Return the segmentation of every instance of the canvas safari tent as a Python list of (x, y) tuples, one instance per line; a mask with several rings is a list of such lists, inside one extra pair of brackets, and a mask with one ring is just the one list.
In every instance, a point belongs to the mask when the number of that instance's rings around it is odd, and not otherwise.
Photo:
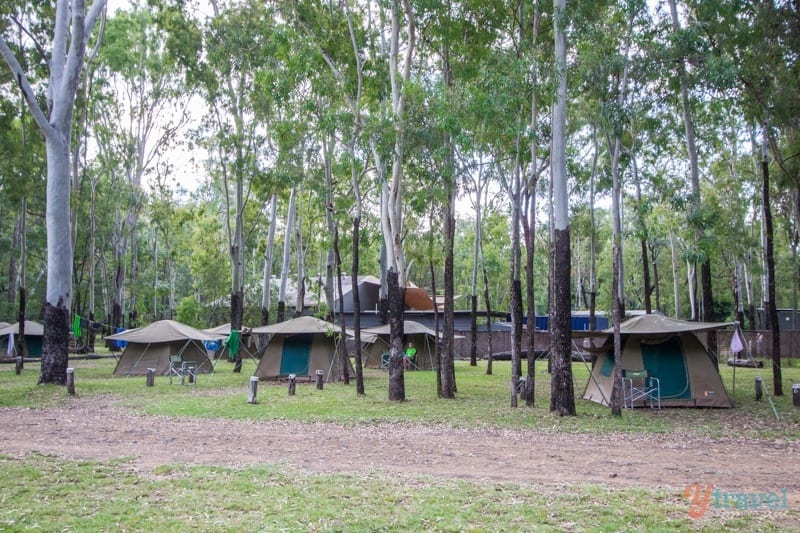
[(355, 374), (349, 359), (341, 360), (337, 351), (338, 342), (344, 342), (338, 325), (310, 316), (302, 316), (297, 318), (275, 324), (251, 329), (251, 333), (271, 335), (254, 375), (262, 379), (278, 379), (293, 374), (298, 377), (305, 377), (315, 375), (317, 370), (322, 370), (326, 383), (342, 379), (342, 366), (347, 363), (350, 376)]
[[(623, 369), (633, 371), (648, 370), (650, 375), (659, 379), (661, 406), (716, 407), (732, 407), (732, 403), (709, 354), (697, 334), (706, 331), (725, 328), (731, 325), (727, 323), (689, 322), (653, 314), (637, 316), (620, 324), (622, 348), (621, 355)], [(591, 349), (597, 356), (593, 362), (591, 374), (583, 398), (610, 406), (614, 372), (613, 328), (600, 332), (606, 336), (601, 347)]]
[(202, 331), (176, 321), (161, 320), (140, 328), (128, 330), (105, 337), (110, 340), (124, 341), (127, 343), (117, 363), (114, 374), (119, 375), (145, 375), (148, 368), (155, 368), (158, 375), (167, 375), (170, 355), (182, 355), (183, 361), (196, 363), (198, 373), (209, 373), (214, 371), (204, 343), (208, 341), (220, 340), (220, 336)]
[[(431, 370), (435, 368), (435, 344), (437, 336), (435, 331), (415, 321), (404, 320), (405, 346), (411, 341), (417, 350), (416, 361), (417, 368), (423, 370)], [(381, 368), (383, 353), (389, 352), (389, 342), (390, 328), (388, 324), (362, 330), (362, 339), (365, 345), (363, 353), (364, 366), (370, 368)]]
[[(34, 321), (26, 320), (24, 329), (25, 333), (25, 341), (27, 349), (27, 355), (30, 357), (41, 357), (42, 353), (42, 346), (44, 330), (43, 325)], [(1, 323), (3, 324), (0, 328), (0, 355), (9, 356), (13, 353), (20, 354), (18, 343), (19, 327), (19, 322), (13, 324)]]

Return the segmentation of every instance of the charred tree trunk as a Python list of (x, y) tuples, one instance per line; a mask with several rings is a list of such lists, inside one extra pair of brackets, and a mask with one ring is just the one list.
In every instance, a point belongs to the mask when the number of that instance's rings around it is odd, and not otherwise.
[(762, 161), (762, 191), (765, 233), (766, 238), (765, 247), (765, 256), (767, 267), (767, 275), (768, 307), (767, 311), (772, 335), (773, 392), (775, 396), (783, 396), (782, 380), (780, 334), (776, 301), (774, 246), (774, 234), (770, 200), (770, 183), (769, 170), (766, 150), (764, 150)]
[(575, 414), (575, 402), (571, 366), (571, 354), (572, 348), (571, 329), (570, 266), (571, 262), (570, 251), (570, 233), (568, 229), (555, 231), (555, 252), (556, 278), (554, 282), (554, 318), (552, 332), (551, 369), (552, 373), (551, 398), (550, 410), (562, 416)]
[[(231, 294), (231, 317), (235, 322), (231, 322), (231, 331), (242, 331), (243, 301), (243, 292), (241, 289)], [(242, 353), (240, 349), (234, 357), (234, 373), (240, 373), (242, 369)]]
[(477, 366), (477, 323), (478, 301), (478, 295), (473, 293), (470, 297), (470, 366)]
[(403, 342), (404, 333), (403, 312), (404, 308), (403, 291), (398, 282), (398, 273), (394, 268), (390, 268), (387, 272), (390, 336), (389, 383), (389, 401), (405, 401), (403, 354), (404, 347)]
[(640, 239), (641, 251), (641, 257), (643, 272), (643, 293), (644, 305), (646, 314), (652, 314), (651, 291), (650, 266), (648, 248), (646, 238)]
[[(335, 260), (336, 278), (336, 282), (338, 297), (338, 321), (341, 329), (340, 338), (336, 348), (337, 352), (342, 368), (343, 384), (349, 385), (350, 380), (348, 360), (348, 356), (345, 344), (346, 332), (346, 326), (344, 314), (344, 304), (342, 278), (341, 257), (339, 247), (339, 237), (338, 224), (334, 224), (333, 247)], [(358, 286), (357, 282), (352, 287), (351, 294), (358, 293)]]
[[(702, 321), (707, 322), (711, 322), (715, 321), (714, 310), (714, 304), (712, 286), (712, 278), (710, 260), (706, 260), (701, 265), (701, 279), (703, 308)], [(717, 335), (715, 330), (709, 330), (707, 336), (707, 349), (714, 365), (717, 371), (719, 367), (718, 348)]]
[[(437, 397), (441, 397), (442, 393), (442, 382), (441, 373), (442, 368), (441, 364), (442, 354), (442, 344), (440, 334), (440, 316), (438, 310), (438, 305), (434, 305), (434, 330), (437, 335), (435, 342), (434, 358), (436, 387), (436, 391)], [(434, 296), (437, 294), (436, 289), (436, 280), (434, 262), (433, 264), (432, 255), (430, 255), (429, 266), (431, 281), (431, 289)]]
[(491, 375), (493, 371), (492, 367), (493, 365), (493, 346), (492, 331), (491, 327), (492, 321), (488, 275), (486, 268), (483, 265), (482, 272), (483, 270), (484, 288), (484, 295), (487, 317), (487, 367), (486, 374)]
[(444, 222), (445, 240), (444, 283), (445, 287), (443, 321), (443, 348), (441, 356), (441, 377), (442, 383), (441, 398), (455, 399), (456, 385), (455, 379), (453, 341), (454, 337), (454, 301), (455, 297), (454, 280), (454, 257), (453, 253), (455, 226), (455, 203), (453, 184), (450, 183), (451, 190), (448, 196), (448, 203), (444, 208), (445, 218)]
[(69, 310), (64, 305), (56, 307), (46, 302), (44, 312), (44, 327), (43, 346), (48, 346), (47, 350), (43, 349), (41, 369), (39, 383), (54, 383), (60, 385), (66, 385), (66, 371), (69, 364), (68, 359), (68, 342), (64, 342), (69, 337)]
[(361, 343), (361, 305), (359, 288), (358, 283), (358, 274), (360, 266), (359, 250), (360, 242), (360, 216), (355, 216), (352, 221), (353, 231), (353, 240), (352, 247), (353, 255), (351, 277), (353, 308), (353, 322), (355, 353), (355, 366), (357, 389), (357, 395), (362, 396), (365, 394), (365, 390), (363, 378), (363, 367)]

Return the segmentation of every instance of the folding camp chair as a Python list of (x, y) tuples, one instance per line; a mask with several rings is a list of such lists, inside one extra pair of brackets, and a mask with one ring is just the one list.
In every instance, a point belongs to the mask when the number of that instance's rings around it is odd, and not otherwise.
[(622, 369), (623, 401), (624, 408), (634, 408), (636, 402), (641, 402), (649, 405), (650, 408), (661, 409), (660, 382), (658, 378), (651, 376), (650, 371), (646, 369), (640, 370), (630, 370)]
[(173, 382), (173, 378), (180, 378), (180, 382), (183, 386), (187, 384), (187, 377), (188, 379), (188, 384), (192, 384), (196, 385), (197, 381), (198, 367), (198, 363), (195, 361), (184, 361), (182, 355), (178, 354), (170, 355), (169, 360), (168, 374), (171, 385)]
[(179, 354), (169, 355), (169, 359), (168, 376), (171, 385), (173, 382), (173, 378), (179, 378), (183, 379), (182, 369), (183, 359), (182, 355)]
[(196, 386), (197, 382), (197, 374), (198, 366), (196, 361), (184, 361), (181, 365), (181, 385), (187, 384), (186, 381), (188, 377), (188, 384), (192, 384)]

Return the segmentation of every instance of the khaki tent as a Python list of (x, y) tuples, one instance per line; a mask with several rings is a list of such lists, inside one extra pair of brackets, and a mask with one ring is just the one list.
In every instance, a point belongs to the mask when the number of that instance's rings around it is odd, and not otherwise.
[(181, 355), (184, 362), (195, 362), (198, 373), (211, 373), (213, 369), (204, 342), (218, 340), (221, 336), (204, 332), (173, 320), (162, 320), (137, 329), (127, 330), (105, 338), (111, 340), (123, 341), (127, 343), (114, 370), (115, 375), (145, 375), (148, 368), (154, 368), (159, 376), (168, 374), (170, 355)]
[[(265, 349), (254, 375), (262, 379), (277, 379), (293, 374), (299, 377), (314, 376), (317, 370), (322, 370), (326, 382), (336, 381), (342, 378), (342, 362), (338, 356), (337, 345), (340, 339), (339, 326), (310, 316), (304, 316), (272, 325), (253, 328), (251, 334), (272, 334), (271, 338)], [(344, 363), (348, 365), (350, 376), (355, 374), (349, 359), (347, 357)]]
[[(689, 322), (656, 315), (640, 315), (622, 323), (620, 329), (622, 344), (622, 366), (624, 370), (635, 371), (646, 370), (660, 382), (661, 406), (720, 407), (732, 407), (732, 403), (708, 352), (696, 334), (700, 332), (728, 327), (729, 323), (711, 323)], [(583, 398), (610, 406), (614, 372), (613, 328), (601, 331), (608, 336), (601, 347), (589, 349), (598, 355), (593, 363), (591, 374)]]
[[(31, 357), (40, 357), (42, 354), (42, 346), (44, 330), (43, 325), (37, 322), (26, 320), (24, 329), (25, 333), (25, 341), (27, 348), (27, 354)], [(19, 346), (16, 346), (19, 340), (19, 322), (13, 324), (1, 323), (4, 324), (0, 329), (0, 355), (4, 356), (9, 355), (9, 342), (12, 342), (11, 349), (12, 351), (16, 350), (16, 354), (20, 356)]]
[[(435, 368), (435, 340), (437, 336), (435, 331), (415, 321), (405, 320), (404, 324), (405, 344), (412, 342), (417, 350), (416, 365), (418, 369), (431, 370)], [(389, 343), (390, 327), (389, 324), (362, 330), (362, 338), (365, 342), (364, 357), (364, 366), (370, 368), (380, 368), (382, 364), (383, 354), (389, 352)]]

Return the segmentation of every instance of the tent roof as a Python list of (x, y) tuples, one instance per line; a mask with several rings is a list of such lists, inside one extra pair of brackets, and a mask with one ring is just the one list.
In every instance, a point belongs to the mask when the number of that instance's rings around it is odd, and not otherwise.
[[(427, 334), (432, 336), (436, 336), (436, 332), (418, 322), (409, 320), (404, 320), (404, 334)], [(377, 327), (369, 328), (362, 330), (362, 333), (381, 335), (390, 335), (390, 324), (385, 324)]]
[[(404, 320), (404, 334), (408, 335), (421, 334), (425, 334), (436, 337), (437, 335), (435, 331), (418, 322), (410, 320)], [(390, 327), (389, 323), (384, 325), (378, 326), (362, 330), (362, 335), (366, 334), (367, 336), (380, 335), (390, 335)], [(455, 338), (463, 338), (463, 337), (455, 334)], [(368, 340), (367, 342), (373, 342)]]
[[(733, 323), (723, 322), (691, 322), (672, 318), (661, 315), (650, 314), (646, 314), (631, 318), (620, 324), (620, 333), (630, 335), (641, 335), (675, 333), (692, 332), (717, 329), (722, 329), (733, 325)], [(613, 334), (613, 327), (600, 332), (604, 334)]]
[(106, 337), (106, 339), (143, 343), (166, 342), (170, 342), (182, 340), (193, 340), (206, 341), (217, 340), (225, 336), (200, 330), (173, 320), (163, 320), (155, 322), (143, 327), (125, 331), (112, 335)]
[(312, 333), (324, 333), (326, 334), (341, 330), (339, 326), (330, 322), (325, 321), (312, 316), (303, 316), (271, 325), (258, 327), (251, 330), (252, 333), (289, 334)]
[[(43, 325), (37, 322), (26, 320), (24, 329), (26, 335), (41, 336), (43, 335)], [(0, 329), (0, 336), (4, 336), (13, 333), (18, 336), (19, 332), (19, 322), (10, 325), (6, 325)]]

